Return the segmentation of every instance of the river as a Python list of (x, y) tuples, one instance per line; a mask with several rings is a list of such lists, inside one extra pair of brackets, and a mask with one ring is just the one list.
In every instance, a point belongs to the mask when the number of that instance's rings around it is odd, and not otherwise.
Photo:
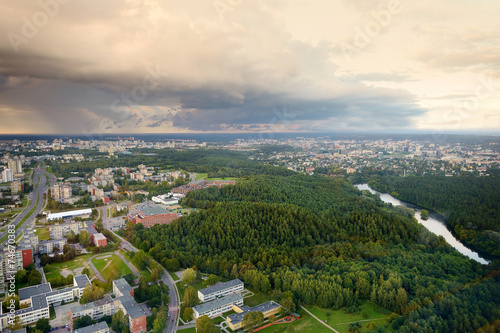
[(479, 254), (469, 249), (453, 236), (453, 234), (448, 230), (442, 217), (436, 214), (430, 213), (428, 220), (425, 221), (421, 219), (420, 213), (420, 209), (413, 205), (403, 202), (387, 193), (381, 193), (372, 189), (366, 184), (354, 185), (360, 190), (368, 190), (373, 194), (379, 194), (381, 200), (387, 203), (390, 203), (395, 206), (402, 205), (414, 210), (416, 212), (415, 217), (419, 223), (426, 227), (430, 231), (439, 236), (443, 236), (447, 242), (459, 252), (476, 261), (482, 264), (487, 264), (490, 262), (478, 256)]

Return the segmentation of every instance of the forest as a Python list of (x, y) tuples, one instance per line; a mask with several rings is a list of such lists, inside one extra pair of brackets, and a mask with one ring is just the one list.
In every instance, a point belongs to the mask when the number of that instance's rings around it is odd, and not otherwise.
[(403, 332), (494, 332), (500, 325), (500, 278), (498, 274), (498, 262), (485, 266), (463, 256), (415, 221), (411, 214), (386, 205), (376, 197), (356, 189), (345, 179), (282, 173), (279, 169), (268, 174), (260, 170), (241, 177), (235, 186), (216, 187), (190, 192), (182, 201), (183, 205), (198, 208), (199, 212), (181, 218), (168, 225), (158, 225), (148, 230), (137, 224), (133, 233), (129, 233), (129, 239), (136, 247), (147, 252), (167, 268), (174, 258), (185, 268), (193, 266), (206, 273), (242, 279), (249, 288), (269, 294), (291, 312), (301, 304), (309, 304), (332, 309), (356, 309), (361, 301), (368, 300), (401, 315), (393, 320), (391, 330)]
[(480, 252), (485, 253), (495, 258), (500, 259), (500, 176), (491, 171), (488, 177), (452, 177), (428, 175), (407, 177), (375, 176), (369, 182), (370, 187), (378, 191), (388, 193), (398, 198), (438, 212), (446, 219), (448, 228), (470, 247)]

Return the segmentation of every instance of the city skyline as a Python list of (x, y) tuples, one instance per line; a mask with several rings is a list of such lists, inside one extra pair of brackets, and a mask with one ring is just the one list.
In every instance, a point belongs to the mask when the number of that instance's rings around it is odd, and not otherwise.
[(4, 17), (0, 23), (0, 124), (0, 134), (86, 134), (242, 132), (413, 132), (500, 133), (500, 78), (499, 3), (487, 0), (472, 3), (460, 0), (437, 3), (426, 0), (415, 3), (405, 0), (371, 1), (289, 1), (277, 0), (265, 1), (225, 0), (186, 2), (178, 1), (88, 1), (81, 3), (65, 0), (43, 0), (29, 3), (0, 3)]

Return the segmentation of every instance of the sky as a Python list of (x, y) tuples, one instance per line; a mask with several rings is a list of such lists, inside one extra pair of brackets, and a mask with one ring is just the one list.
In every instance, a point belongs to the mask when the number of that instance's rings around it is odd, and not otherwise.
[(500, 133), (500, 3), (496, 0), (418, 0), (161, 0), (85, 0), (56, 0), (22, 1), (0, 0), (0, 134), (69, 134), (227, 132), (434, 132), (438, 131), (490, 133)]

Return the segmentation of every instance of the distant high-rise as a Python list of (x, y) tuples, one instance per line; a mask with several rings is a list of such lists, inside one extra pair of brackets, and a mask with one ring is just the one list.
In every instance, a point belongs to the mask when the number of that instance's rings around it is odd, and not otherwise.
[(5, 182), (9, 182), (13, 181), (13, 174), (11, 170), (12, 169), (4, 169), (2, 172), (2, 181)]
[(16, 155), (13, 160), (9, 160), (8, 163), (8, 169), (10, 169), (13, 175), (14, 174), (23, 172), (21, 160)]

